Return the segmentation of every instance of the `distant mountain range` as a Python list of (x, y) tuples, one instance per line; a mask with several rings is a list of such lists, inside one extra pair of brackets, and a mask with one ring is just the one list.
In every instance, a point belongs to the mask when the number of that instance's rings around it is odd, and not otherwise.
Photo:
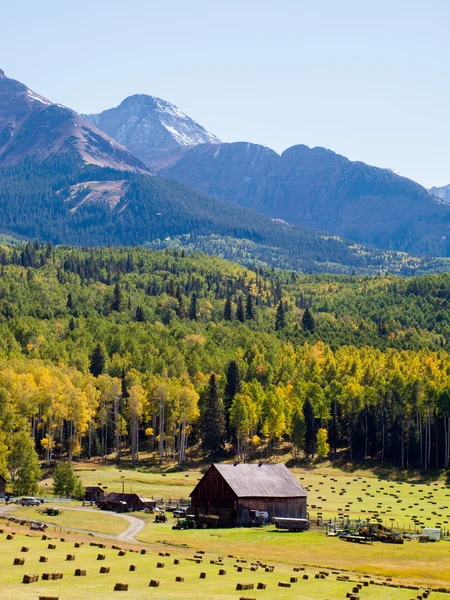
[(289, 148), (280, 156), (275, 151), (260, 145), (240, 142), (220, 144), (219, 140), (170, 104), (150, 96), (133, 96), (123, 101), (120, 106), (97, 115), (86, 115), (90, 121), (123, 144), (158, 174), (175, 179), (217, 198), (252, 209), (273, 218), (382, 248), (432, 255), (450, 256), (450, 209), (434, 196), (446, 201), (440, 192), (429, 191), (418, 184), (387, 169), (376, 168), (360, 162), (353, 162), (325, 148), (310, 148), (300, 145)]
[[(444, 254), (448, 207), (417, 184), (386, 171), (350, 161), (329, 151), (298, 146), (290, 149), (281, 156), (262, 146), (243, 143), (224, 144), (172, 105), (157, 98), (142, 96), (129, 97), (116, 109), (84, 118), (69, 108), (54, 103), (0, 72), (0, 233), (76, 245), (148, 245), (156, 248), (169, 246), (215, 253), (240, 262), (306, 271), (320, 271), (372, 273), (385, 270), (407, 274), (448, 269), (447, 259), (417, 258), (402, 253), (368, 248), (328, 234), (337, 230), (352, 231), (344, 225), (352, 222), (354, 238), (367, 236), (389, 246), (389, 231), (411, 221), (407, 234), (410, 246), (419, 242), (428, 250), (435, 249)], [(422, 214), (430, 231), (427, 238), (413, 219)], [(325, 234), (296, 225), (296, 221), (321, 229)], [(120, 140), (115, 140), (98, 127), (106, 128)], [(442, 231), (442, 241), (436, 241), (436, 231)], [(383, 222), (386, 231), (383, 238), (379, 231)], [(396, 212), (401, 205), (403, 216)]]

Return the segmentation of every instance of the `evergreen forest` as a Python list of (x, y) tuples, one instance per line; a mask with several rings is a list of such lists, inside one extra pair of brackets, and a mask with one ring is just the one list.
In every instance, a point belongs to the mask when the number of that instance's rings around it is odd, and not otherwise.
[(388, 274), (371, 276), (299, 273), (259, 267), (252, 269), (216, 257), (180, 249), (151, 250), (138, 247), (108, 248), (80, 248), (34, 243), (0, 247), (0, 473), (7, 477), (16, 493), (34, 493), (39, 477), (40, 464), (51, 465), (56, 461), (101, 457), (121, 461), (125, 456), (138, 465), (142, 452), (153, 451), (161, 463), (170, 457), (183, 465), (194, 450), (206, 456), (269, 457), (281, 446), (290, 448), (295, 458), (347, 456), (348, 460), (387, 462), (402, 468), (448, 468), (450, 451), (450, 273), (404, 278)]

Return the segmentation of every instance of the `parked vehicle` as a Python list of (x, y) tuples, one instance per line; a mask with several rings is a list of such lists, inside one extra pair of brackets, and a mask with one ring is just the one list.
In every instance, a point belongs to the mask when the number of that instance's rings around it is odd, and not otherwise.
[(18, 502), (20, 505), (25, 506), (40, 506), (41, 502), (37, 498), (33, 497), (22, 497)]

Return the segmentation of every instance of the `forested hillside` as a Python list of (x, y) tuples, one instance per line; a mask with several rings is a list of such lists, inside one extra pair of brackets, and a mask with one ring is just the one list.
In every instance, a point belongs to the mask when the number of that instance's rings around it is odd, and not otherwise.
[(277, 222), (244, 208), (216, 200), (175, 181), (91, 166), (83, 166), (76, 158), (63, 156), (39, 162), (31, 158), (17, 165), (0, 168), (0, 232), (61, 244), (86, 245), (92, 246), (149, 244), (154, 247), (173, 244), (224, 256), (245, 264), (257, 264), (306, 272), (373, 273), (386, 270), (407, 275), (424, 272), (448, 270), (449, 259), (419, 258), (400, 253), (370, 249), (305, 229)]
[(139, 461), (139, 448), (157, 448), (162, 461), (169, 454), (184, 463), (190, 446), (200, 443), (206, 453), (220, 454), (228, 439), (242, 458), (253, 450), (268, 456), (280, 442), (290, 442), (294, 453), (315, 454), (318, 434), (328, 437), (332, 455), (341, 448), (352, 459), (370, 458), (393, 462), (401, 466), (441, 467), (449, 465), (450, 357), (447, 350), (450, 339), (450, 274), (404, 279), (392, 276), (366, 277), (328, 275), (300, 276), (292, 272), (251, 270), (217, 258), (169, 250), (156, 252), (135, 248), (84, 250), (33, 243), (23, 247), (3, 248), (0, 254), (0, 471), (10, 476), (18, 493), (32, 492), (38, 475), (37, 452), (48, 462), (63, 455), (73, 458), (131, 451), (133, 462)]

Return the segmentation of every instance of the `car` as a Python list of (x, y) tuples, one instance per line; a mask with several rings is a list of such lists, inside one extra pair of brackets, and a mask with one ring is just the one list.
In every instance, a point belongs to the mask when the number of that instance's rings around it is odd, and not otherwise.
[(33, 497), (24, 497), (20, 499), (18, 503), (23, 506), (40, 506), (41, 502), (37, 498)]

